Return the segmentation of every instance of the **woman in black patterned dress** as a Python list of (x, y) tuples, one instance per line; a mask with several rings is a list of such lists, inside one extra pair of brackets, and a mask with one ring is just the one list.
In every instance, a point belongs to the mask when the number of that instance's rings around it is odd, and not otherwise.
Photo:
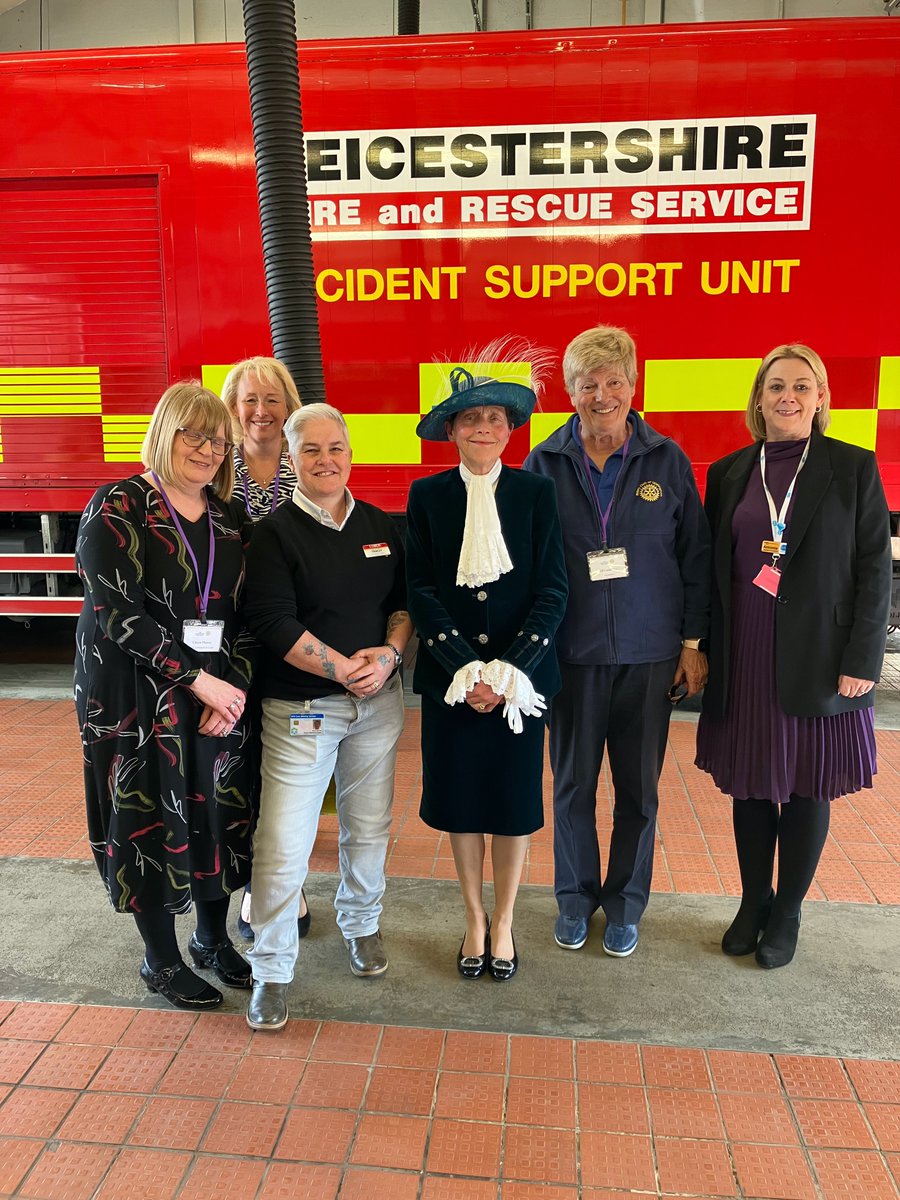
[(146, 949), (140, 973), (149, 988), (180, 1008), (203, 1009), (221, 1005), (223, 995), (182, 962), (175, 931), (174, 915), (197, 908), (197, 928), (187, 947), (196, 966), (209, 969), (228, 987), (250, 987), (250, 967), (228, 940), (226, 922), (230, 893), (248, 881), (256, 780), (244, 705), (251, 672), (237, 611), (243, 578), (243, 512), (231, 498), (233, 475), (228, 411), (217, 395), (191, 382), (168, 388), (153, 413), (142, 452), (147, 472), (99, 489), (86, 508), (78, 531), (77, 562), (86, 592), (77, 630), (75, 698), (83, 745), (88, 826), (95, 859), (115, 911), (133, 914)]

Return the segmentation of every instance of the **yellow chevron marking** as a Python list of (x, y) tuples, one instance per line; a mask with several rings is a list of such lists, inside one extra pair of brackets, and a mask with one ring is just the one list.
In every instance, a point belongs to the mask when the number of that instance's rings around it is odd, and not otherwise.
[(530, 423), (530, 448), (532, 449), (543, 441), (564, 424), (572, 414), (571, 410), (567, 412), (554, 412), (550, 413), (536, 412), (532, 415)]
[(214, 392), (221, 397), (225, 379), (234, 364), (216, 364), (201, 366), (201, 381), (204, 387)]

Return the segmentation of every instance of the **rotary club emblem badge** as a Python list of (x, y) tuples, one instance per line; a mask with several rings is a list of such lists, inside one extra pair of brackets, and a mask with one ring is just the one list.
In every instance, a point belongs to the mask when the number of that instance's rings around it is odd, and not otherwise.
[(653, 481), (645, 481), (639, 485), (635, 492), (637, 496), (647, 502), (654, 502), (658, 500), (662, 497), (662, 489), (660, 485)]

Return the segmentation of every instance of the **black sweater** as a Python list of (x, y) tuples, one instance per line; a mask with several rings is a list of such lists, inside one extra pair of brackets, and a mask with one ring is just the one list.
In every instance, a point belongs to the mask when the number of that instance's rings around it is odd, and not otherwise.
[[(286, 503), (257, 524), (248, 550), (244, 611), (250, 630), (263, 646), (255, 681), (261, 697), (303, 701), (345, 691), (341, 683), (292, 667), (283, 658), (306, 630), (345, 656), (359, 649), (384, 644), (388, 616), (406, 609), (403, 543), (392, 520), (378, 508), (358, 500), (342, 531), (323, 526), (294, 503)], [(391, 553), (367, 556), (364, 548), (386, 543)]]

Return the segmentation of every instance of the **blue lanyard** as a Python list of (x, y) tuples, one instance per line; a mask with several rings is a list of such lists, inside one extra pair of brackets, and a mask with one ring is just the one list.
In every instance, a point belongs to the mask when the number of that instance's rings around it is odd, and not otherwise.
[(208, 501), (206, 503), (206, 512), (209, 530), (209, 558), (207, 575), (205, 585), (201, 591), (199, 565), (195, 554), (189, 542), (177, 513), (155, 471), (150, 471), (151, 475), (157, 488), (164, 500), (183, 544), (193, 565), (200, 598), (200, 618), (205, 624), (212, 582), (215, 557), (215, 537), (213, 523)]
[[(248, 481), (249, 474), (242, 451), (238, 451), (244, 468), (244, 472), (242, 480), (245, 505), (245, 509), (248, 516), (253, 517), (250, 504)], [(277, 506), (280, 486), (280, 477), (282, 465), (280, 456), (279, 462), (273, 482), (273, 494), (270, 509), (270, 513), (275, 511)]]
[[(616, 496), (616, 486), (618, 482), (618, 477), (613, 487), (613, 493), (608, 504), (604, 510), (601, 506), (592, 471), (592, 464), (582, 442), (581, 448), (591, 490), (595, 503), (601, 528), (602, 548), (606, 549), (608, 540), (607, 535), (608, 526)], [(622, 448), (622, 465), (619, 474), (624, 470), (631, 434), (629, 430)]]

